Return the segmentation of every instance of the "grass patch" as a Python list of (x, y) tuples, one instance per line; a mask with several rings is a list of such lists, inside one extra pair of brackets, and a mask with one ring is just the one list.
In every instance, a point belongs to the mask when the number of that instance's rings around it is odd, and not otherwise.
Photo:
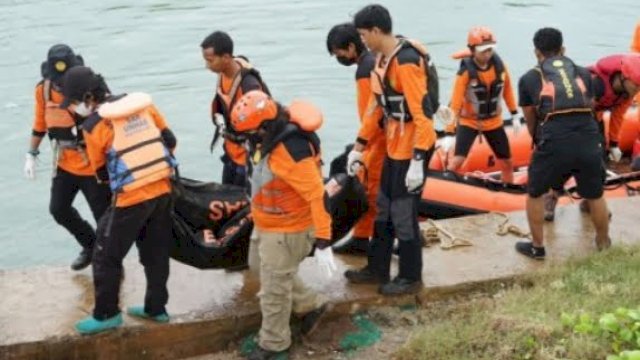
[(519, 359), (604, 359), (613, 352), (611, 341), (607, 337), (577, 332), (573, 326), (562, 325), (568, 313), (577, 316), (588, 314), (596, 319), (607, 313), (613, 313), (619, 308), (637, 309), (640, 304), (640, 247), (627, 248), (615, 247), (582, 260), (578, 260), (534, 274), (526, 281), (533, 285), (525, 288), (516, 286), (494, 296), (458, 305), (434, 318), (414, 333), (411, 339), (395, 354), (398, 359), (488, 359), (494, 360)]

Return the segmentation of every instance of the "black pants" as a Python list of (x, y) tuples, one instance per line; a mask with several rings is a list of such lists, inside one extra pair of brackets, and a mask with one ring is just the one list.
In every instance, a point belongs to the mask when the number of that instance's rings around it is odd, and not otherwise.
[(166, 285), (169, 274), (169, 254), (172, 237), (172, 223), (170, 213), (171, 200), (168, 194), (125, 208), (110, 208), (100, 220), (97, 231), (98, 235), (93, 255), (93, 271), (95, 294), (95, 306), (93, 316), (100, 321), (112, 317), (120, 312), (118, 303), (120, 283), (123, 272), (123, 260), (135, 241), (138, 249), (140, 262), (143, 266), (147, 282), (144, 305), (146, 313), (152, 316), (158, 315), (166, 312), (165, 306), (168, 300), (168, 291)]
[(77, 194), (80, 190), (85, 197), (97, 223), (108, 207), (110, 203), (111, 193), (108, 185), (98, 184), (94, 176), (82, 176), (73, 174), (58, 168), (55, 176), (52, 180), (50, 204), (49, 210), (55, 221), (69, 231), (83, 248), (88, 249), (92, 248), (96, 238), (96, 234), (91, 224), (82, 218), (79, 213), (72, 205)]
[(247, 186), (246, 166), (242, 166), (237, 164), (233, 161), (225, 154), (221, 158), (223, 165), (222, 184), (235, 185), (243, 187)]
[(478, 135), (484, 136), (493, 152), (498, 159), (506, 160), (511, 158), (509, 142), (504, 126), (498, 128), (493, 130), (481, 132), (473, 128), (462, 125), (457, 128), (456, 132), (455, 155), (458, 156), (467, 157), (475, 140)]
[[(376, 203), (378, 211), (374, 225), (374, 234), (369, 246), (368, 261), (368, 267), (382, 277), (388, 277), (390, 273), (390, 268), (394, 238), (399, 239), (399, 277), (415, 281), (421, 281), (423, 263), (422, 254), (422, 244), (419, 231), (417, 206), (420, 198), (420, 193), (414, 194), (408, 192), (405, 183), (405, 179), (411, 160), (394, 160), (387, 157), (384, 161), (380, 189)], [(425, 167), (428, 165), (432, 152), (430, 152), (425, 161)]]

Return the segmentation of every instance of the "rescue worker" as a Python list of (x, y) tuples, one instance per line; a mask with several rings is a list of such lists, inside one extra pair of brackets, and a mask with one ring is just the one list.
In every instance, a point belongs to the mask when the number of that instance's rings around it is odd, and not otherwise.
[[(608, 137), (609, 161), (619, 162), (622, 156), (622, 152), (618, 146), (620, 132), (625, 114), (631, 105), (634, 97), (640, 90), (640, 54), (620, 54), (605, 57), (589, 68), (593, 78), (593, 89), (595, 97), (595, 109), (600, 131), (599, 137), (603, 148), (606, 148)], [(558, 197), (562, 187), (559, 187), (545, 195), (545, 220), (549, 221), (553, 220)], [(604, 115), (606, 111), (610, 111), (609, 130), (605, 135)], [(581, 209), (586, 212), (588, 208), (587, 203), (581, 202)]]
[(43, 78), (35, 87), (35, 113), (32, 134), (24, 168), (25, 176), (34, 181), (39, 146), (47, 133), (53, 146), (53, 174), (49, 210), (55, 221), (71, 233), (83, 249), (71, 265), (72, 270), (81, 270), (91, 263), (92, 251), (96, 236), (93, 226), (83, 218), (72, 205), (78, 192), (82, 192), (90, 208), (96, 224), (109, 205), (110, 194), (109, 187), (96, 182), (95, 172), (89, 164), (81, 131), (82, 125), (82, 118), (73, 112), (59, 107), (63, 99), (61, 91), (63, 75), (71, 68), (83, 64), (82, 56), (76, 54), (67, 44), (56, 44), (49, 49), (47, 57), (41, 68)]
[(635, 28), (635, 30), (632, 41), (630, 49), (633, 52), (640, 52), (640, 22), (638, 22)]
[(93, 274), (95, 294), (95, 306), (92, 314), (76, 323), (76, 330), (83, 334), (92, 334), (120, 326), (122, 321), (119, 305), (119, 291), (123, 270), (123, 260), (135, 241), (147, 281), (144, 305), (129, 307), (127, 311), (129, 315), (166, 323), (170, 320), (165, 307), (168, 300), (167, 282), (169, 274), (169, 250), (172, 239), (170, 182), (176, 163), (170, 152), (176, 145), (176, 138), (168, 127), (164, 118), (153, 104), (149, 95), (142, 93), (137, 93), (109, 96), (105, 81), (88, 67), (77, 66), (67, 72), (65, 80), (63, 108), (75, 107), (77, 113), (89, 114), (84, 123), (83, 130), (90, 162), (100, 181), (109, 185), (113, 193), (112, 205), (98, 224), (96, 245), (93, 262)]
[(271, 359), (287, 352), (291, 344), (290, 316), (292, 312), (302, 315), (301, 333), (305, 336), (311, 335), (328, 308), (325, 298), (307, 287), (297, 275), (299, 265), (311, 252), (315, 245), (315, 256), (320, 265), (330, 273), (336, 270), (331, 245), (331, 218), (325, 207), (320, 155), (320, 144), (315, 132), (323, 120), (319, 111), (304, 111), (300, 114), (294, 113), (294, 104), (286, 109), (272, 99), (265, 92), (254, 90), (243, 95), (232, 109), (231, 124), (236, 132), (246, 135), (249, 143), (251, 167), (251, 211), (257, 233), (250, 246), (250, 268), (259, 271), (261, 288), (259, 293), (262, 322), (256, 350), (249, 355), (248, 359)]
[(592, 110), (592, 79), (588, 70), (574, 64), (572, 60), (564, 55), (562, 33), (554, 28), (542, 28), (536, 32), (533, 39), (538, 65), (525, 74), (519, 81), (519, 100), (530, 133), (535, 142), (535, 148), (529, 168), (528, 196), (526, 206), (527, 216), (532, 236), (532, 242), (517, 242), (516, 249), (519, 253), (532, 258), (542, 260), (545, 256), (543, 229), (544, 204), (542, 197), (550, 188), (563, 184), (571, 176), (576, 177), (578, 194), (586, 199), (591, 210), (590, 214), (596, 230), (595, 242), (598, 249), (602, 250), (610, 247), (608, 212), (606, 203), (603, 197), (603, 184), (605, 172), (597, 124), (594, 120)]
[[(353, 23), (342, 23), (334, 26), (327, 35), (327, 48), (330, 54), (334, 56), (340, 65), (349, 66), (356, 64), (355, 78), (356, 82), (356, 95), (358, 115), (361, 123), (366, 111), (371, 91), (370, 78), (375, 62), (375, 56), (366, 49)], [(364, 170), (359, 173), (361, 181), (365, 184), (370, 205), (367, 213), (354, 225), (352, 238), (339, 246), (334, 246), (334, 252), (366, 256), (369, 242), (372, 235), (376, 213), (375, 203), (379, 187), (383, 161), (386, 150), (384, 134), (380, 129), (372, 137), (363, 152), (363, 162), (366, 169), (366, 177)]]
[[(417, 208), (427, 169), (436, 138), (432, 120), (437, 104), (437, 98), (428, 93), (428, 55), (423, 45), (393, 35), (391, 17), (387, 9), (380, 5), (368, 5), (354, 15), (354, 24), (367, 47), (378, 54), (371, 81), (372, 93), (354, 148), (348, 155), (347, 172), (352, 175), (357, 169), (357, 163), (362, 160), (364, 150), (383, 125), (386, 136), (386, 152), (383, 164), (380, 188), (377, 199), (377, 212), (374, 228), (374, 235), (370, 243), (367, 266), (358, 270), (349, 270), (344, 274), (351, 283), (380, 284), (379, 292), (385, 296), (418, 292), (422, 287), (422, 243), (419, 233)], [(399, 239), (399, 274), (390, 282), (390, 265), (394, 238)]]
[[(501, 103), (503, 99), (512, 116), (514, 130), (518, 131), (520, 127), (520, 119), (509, 73), (505, 64), (495, 51), (496, 39), (491, 30), (485, 27), (474, 27), (468, 32), (467, 44), (470, 54), (461, 58), (460, 67), (456, 76), (450, 107), (456, 119), (451, 125), (457, 125), (455, 139), (455, 156), (446, 169), (455, 172), (464, 162), (478, 134), (484, 135), (497, 158), (502, 172), (502, 181), (506, 183), (513, 183), (513, 166), (509, 144), (503, 121)], [(453, 132), (452, 126), (448, 131)]]
[(640, 55), (636, 54), (619, 54), (605, 57), (601, 59), (594, 65), (588, 68), (594, 77), (594, 90), (596, 95), (595, 104), (598, 119), (602, 124), (603, 120), (603, 114), (606, 110), (610, 112), (609, 133), (604, 135), (609, 137), (609, 156), (610, 160), (617, 162), (621, 159), (622, 153), (618, 146), (619, 134), (623, 121), (624, 115), (632, 103), (633, 98), (640, 89), (640, 71), (636, 71)]
[(211, 114), (213, 123), (216, 129), (211, 145), (211, 152), (220, 135), (224, 138), (223, 146), (224, 154), (221, 158), (223, 165), (222, 183), (246, 187), (246, 152), (243, 145), (245, 139), (230, 126), (230, 112), (236, 102), (244, 94), (252, 90), (262, 90), (269, 94), (268, 89), (257, 70), (250, 64), (246, 58), (240, 56), (233, 57), (234, 45), (231, 38), (226, 32), (216, 31), (206, 37), (201, 44), (202, 54), (207, 68), (219, 76), (211, 106)]

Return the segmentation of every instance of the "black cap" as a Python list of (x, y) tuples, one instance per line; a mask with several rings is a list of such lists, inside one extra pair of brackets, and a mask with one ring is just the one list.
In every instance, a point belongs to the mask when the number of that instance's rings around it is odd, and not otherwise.
[(65, 44), (57, 44), (50, 48), (47, 55), (46, 68), (45, 72), (47, 78), (57, 83), (61, 80), (66, 71), (71, 68), (78, 65), (83, 65), (82, 57), (75, 54), (71, 47)]
[(64, 100), (60, 106), (62, 108), (66, 108), (70, 105), (72, 101), (83, 101), (85, 95), (99, 88), (102, 82), (100, 75), (95, 74), (89, 67), (81, 66), (76, 66), (66, 71), (63, 81), (62, 92), (64, 96)]

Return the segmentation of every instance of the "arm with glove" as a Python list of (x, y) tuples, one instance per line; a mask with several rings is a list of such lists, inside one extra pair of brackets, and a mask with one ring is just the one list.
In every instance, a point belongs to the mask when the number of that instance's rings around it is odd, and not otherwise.
[(362, 162), (363, 152), (368, 142), (376, 133), (380, 131), (380, 120), (383, 116), (382, 109), (378, 105), (374, 95), (371, 91), (369, 98), (368, 104), (363, 116), (361, 126), (353, 148), (348, 155), (347, 162), (347, 167), (346, 171), (349, 176), (356, 176)]
[(506, 105), (510, 112), (512, 120), (512, 126), (514, 134), (518, 134), (522, 127), (522, 123), (523, 115), (518, 110), (517, 104), (515, 100), (514, 88), (508, 71), (505, 66), (504, 75), (505, 73), (503, 96)]
[(434, 147), (436, 139), (436, 134), (434, 129), (432, 117), (434, 116), (433, 109), (429, 106), (424, 107), (424, 101), (427, 96), (428, 89), (426, 87), (427, 81), (424, 69), (412, 63), (403, 64), (398, 67), (398, 74), (411, 115), (415, 124), (415, 131), (413, 141), (413, 155), (405, 178), (405, 182), (408, 191), (412, 193), (419, 192), (424, 184), (425, 176), (425, 168), (429, 150)]
[(279, 171), (286, 168), (284, 166), (272, 167), (274, 174), (278, 176), (290, 186), (309, 204), (315, 235), (315, 257), (318, 264), (329, 277), (332, 277), (337, 269), (333, 255), (333, 251), (331, 247), (331, 217), (325, 206), (325, 195), (324, 186), (322, 180), (322, 175), (315, 159), (311, 157), (307, 157), (292, 164), (286, 167), (287, 171)]
[(37, 157), (39, 154), (39, 147), (47, 130), (45, 119), (45, 105), (43, 93), (43, 85), (39, 84), (35, 90), (34, 113), (34, 117), (32, 135), (30, 141), (29, 149), (26, 154), (25, 158), (24, 173), (26, 178), (30, 180), (35, 180), (35, 173), (37, 162)]

